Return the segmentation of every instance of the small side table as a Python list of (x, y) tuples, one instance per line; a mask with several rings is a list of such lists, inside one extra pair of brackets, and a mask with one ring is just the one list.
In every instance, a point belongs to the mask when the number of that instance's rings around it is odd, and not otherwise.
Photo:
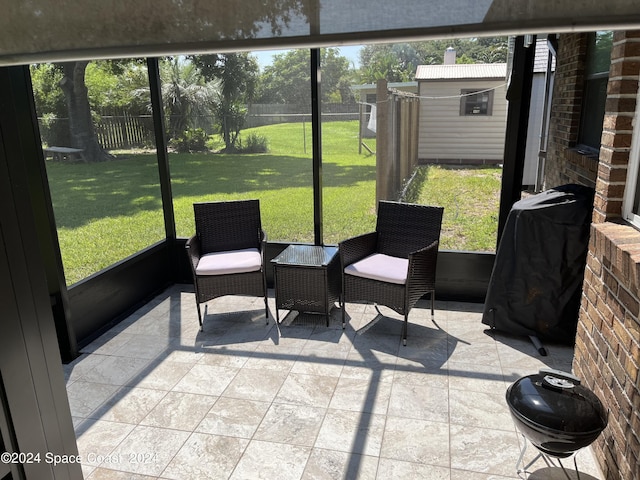
[(339, 256), (337, 247), (302, 245), (290, 245), (281, 253), (272, 260), (274, 275), (276, 306), (276, 319), (279, 323), (279, 316), (278, 309), (295, 310), (302, 312), (311, 312), (320, 313), (326, 316), (327, 326), (329, 326), (329, 314), (336, 301), (340, 299), (341, 289), (341, 280)]

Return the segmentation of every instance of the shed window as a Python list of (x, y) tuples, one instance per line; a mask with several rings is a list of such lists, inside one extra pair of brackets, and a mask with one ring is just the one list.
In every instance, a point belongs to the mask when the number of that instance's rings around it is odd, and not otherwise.
[(461, 90), (460, 115), (463, 116), (473, 116), (477, 115), (488, 116), (492, 115), (493, 99), (493, 90), (467, 89)]

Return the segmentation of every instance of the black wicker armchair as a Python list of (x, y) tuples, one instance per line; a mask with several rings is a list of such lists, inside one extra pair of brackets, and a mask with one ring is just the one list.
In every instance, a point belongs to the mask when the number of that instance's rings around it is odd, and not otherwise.
[(264, 247), (266, 236), (261, 227), (259, 200), (244, 200), (240, 201), (194, 203), (196, 234), (187, 241), (186, 247), (192, 269), (200, 328), (203, 329), (203, 321), (200, 304), (224, 295), (243, 295), (264, 297), (267, 324), (269, 316), (264, 258)]
[(350, 301), (366, 301), (387, 306), (404, 317), (402, 336), (403, 344), (406, 345), (409, 312), (419, 299), (430, 292), (432, 320), (434, 315), (434, 303), (436, 266), (443, 211), (442, 207), (379, 201), (376, 231), (345, 240), (339, 244), (343, 280), (342, 303), (343, 323), (345, 312), (345, 302)]

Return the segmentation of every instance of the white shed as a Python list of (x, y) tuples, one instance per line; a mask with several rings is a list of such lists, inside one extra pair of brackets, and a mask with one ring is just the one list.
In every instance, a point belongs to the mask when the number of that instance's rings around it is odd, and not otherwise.
[(506, 87), (507, 63), (494, 64), (466, 64), (420, 65), (417, 70), (418, 93), (421, 98), (418, 156), (421, 163), (474, 164), (503, 163), (507, 112)]

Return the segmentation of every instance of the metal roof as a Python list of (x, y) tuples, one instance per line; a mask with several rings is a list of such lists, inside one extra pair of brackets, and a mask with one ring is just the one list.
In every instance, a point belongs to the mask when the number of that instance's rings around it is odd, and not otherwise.
[(477, 79), (506, 78), (507, 63), (493, 63), (491, 64), (465, 64), (443, 65), (419, 65), (416, 74), (416, 80), (420, 81), (439, 80)]

